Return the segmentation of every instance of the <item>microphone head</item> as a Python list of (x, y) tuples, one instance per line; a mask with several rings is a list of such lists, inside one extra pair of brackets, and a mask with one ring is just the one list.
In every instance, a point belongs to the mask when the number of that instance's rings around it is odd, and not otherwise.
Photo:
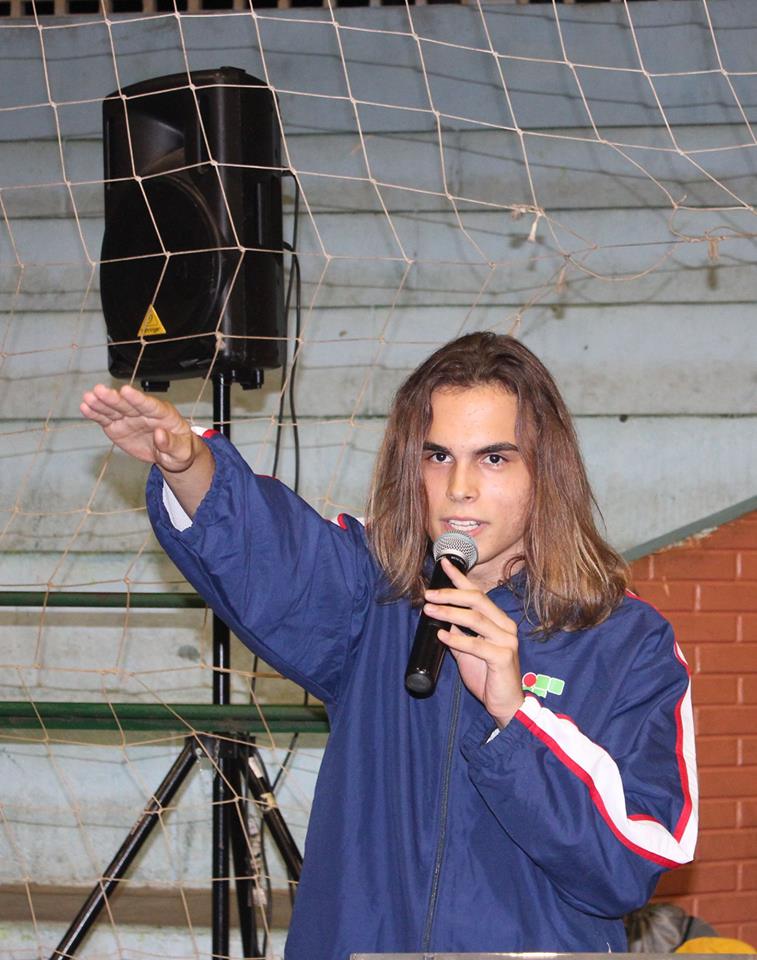
[(443, 556), (455, 555), (464, 561), (466, 574), (474, 566), (478, 559), (478, 552), (474, 539), (465, 534), (458, 532), (447, 532), (438, 537), (433, 546), (433, 555), (436, 562)]

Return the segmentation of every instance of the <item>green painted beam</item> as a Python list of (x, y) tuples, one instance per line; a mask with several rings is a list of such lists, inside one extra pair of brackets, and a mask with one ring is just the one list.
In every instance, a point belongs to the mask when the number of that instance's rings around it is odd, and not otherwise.
[(158, 731), (233, 733), (296, 732), (307, 733), (327, 733), (329, 728), (325, 710), (321, 705), (272, 704), (259, 707), (252, 705), (168, 704), (25, 701), (2, 701), (0, 705), (0, 730), (74, 730), (111, 732)]
[(0, 592), (0, 607), (65, 607), (98, 608), (112, 607), (117, 608), (147, 608), (151, 609), (164, 608), (178, 609), (185, 608), (206, 608), (206, 603), (198, 595), (186, 592), (88, 592), (7, 590)]

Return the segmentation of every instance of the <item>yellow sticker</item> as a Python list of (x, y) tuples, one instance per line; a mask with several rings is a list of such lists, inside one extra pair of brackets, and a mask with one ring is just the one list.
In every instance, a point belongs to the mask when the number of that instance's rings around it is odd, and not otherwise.
[(162, 335), (166, 334), (167, 332), (160, 319), (153, 305), (150, 305), (145, 315), (137, 335), (140, 337)]

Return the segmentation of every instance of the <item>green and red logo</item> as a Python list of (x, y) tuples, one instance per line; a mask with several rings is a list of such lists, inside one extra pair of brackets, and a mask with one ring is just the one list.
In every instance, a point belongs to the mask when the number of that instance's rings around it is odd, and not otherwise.
[(558, 696), (562, 694), (566, 682), (561, 679), (542, 674), (536, 674), (532, 672), (528, 672), (522, 676), (522, 688), (541, 697), (545, 697), (549, 693), (554, 694)]

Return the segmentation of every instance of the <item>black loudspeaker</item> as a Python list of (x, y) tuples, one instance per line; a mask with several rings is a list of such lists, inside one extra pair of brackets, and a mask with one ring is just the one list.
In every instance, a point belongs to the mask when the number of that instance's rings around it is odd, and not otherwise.
[(116, 92), (104, 101), (105, 228), (100, 271), (101, 298), (108, 334), (109, 371), (115, 378), (138, 379), (157, 390), (171, 380), (220, 373), (248, 387), (262, 384), (262, 369), (281, 366), (285, 357), (285, 337), (280, 136), (273, 92), (261, 81), (236, 68), (222, 68), (150, 79)]

